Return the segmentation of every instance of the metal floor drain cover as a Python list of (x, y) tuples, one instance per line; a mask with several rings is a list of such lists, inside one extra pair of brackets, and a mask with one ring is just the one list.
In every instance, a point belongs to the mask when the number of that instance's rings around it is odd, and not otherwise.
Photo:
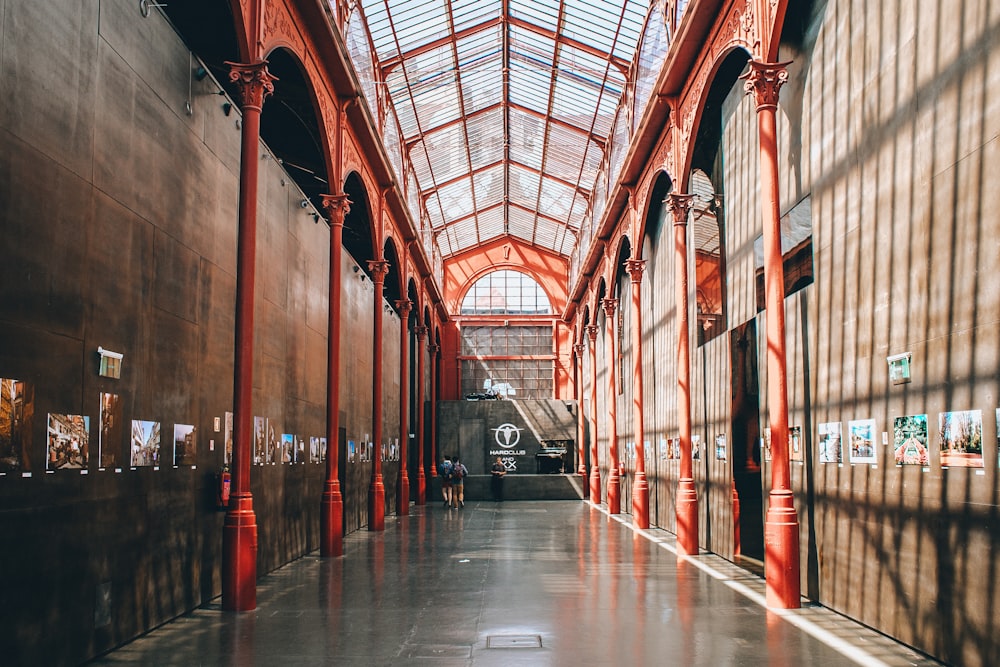
[(541, 648), (542, 646), (540, 635), (495, 635), (487, 637), (487, 648)]

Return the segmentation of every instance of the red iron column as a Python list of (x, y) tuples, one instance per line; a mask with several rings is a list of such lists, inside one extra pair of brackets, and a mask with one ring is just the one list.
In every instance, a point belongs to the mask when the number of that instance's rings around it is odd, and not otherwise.
[(223, 527), (222, 580), (223, 610), (248, 611), (256, 608), (257, 530), (250, 486), (250, 466), (252, 458), (252, 401), (253, 343), (258, 175), (260, 115), (265, 97), (273, 92), (274, 77), (268, 72), (266, 60), (251, 64), (226, 62), (231, 67), (230, 80), (239, 87), (243, 112), (238, 219), (238, 243), (235, 328), (234, 409), (234, 433), (232, 491)]
[(409, 314), (413, 304), (409, 299), (402, 299), (395, 302), (401, 318), (400, 330), (400, 463), (397, 487), (396, 508), (398, 516), (405, 516), (409, 514), (409, 504), (410, 486), (408, 474), (408, 458), (409, 420), (408, 416), (409, 408)]
[(617, 433), (617, 354), (615, 316), (619, 300), (611, 298), (606, 298), (601, 301), (606, 315), (607, 356), (606, 361), (608, 372), (608, 395), (607, 400), (610, 465), (607, 494), (608, 498), (608, 510), (610, 514), (621, 514), (620, 489), (620, 478)]
[(430, 397), (431, 409), (430, 416), (431, 452), (431, 477), (437, 477), (437, 471), (438, 455), (437, 451), (436, 410), (437, 388), (438, 363), (437, 358), (440, 351), (440, 346), (435, 343), (431, 343), (428, 347), (429, 351), (430, 371), (430, 378), (431, 382), (430, 391)]
[(328, 330), (327, 409), (327, 428), (326, 477), (321, 502), (320, 549), (322, 557), (334, 557), (343, 555), (343, 502), (339, 479), (339, 420), (341, 317), (342, 267), (342, 236), (345, 217), (350, 209), (350, 202), (345, 194), (322, 196), (323, 205), (329, 213), (331, 225)]
[(372, 474), (368, 500), (368, 531), (383, 531), (385, 523), (385, 493), (382, 474), (382, 443), (383, 429), (382, 425), (383, 411), (382, 400), (383, 389), (382, 372), (383, 336), (382, 332), (383, 316), (383, 293), (384, 281), (389, 269), (389, 263), (384, 260), (368, 260), (367, 264), (371, 273), (374, 286), (373, 365), (373, 440), (372, 455), (373, 459)]
[(631, 277), (631, 301), (633, 317), (632, 338), (632, 354), (634, 435), (636, 456), (636, 471), (634, 477), (632, 497), (633, 524), (642, 529), (649, 529), (649, 487), (645, 472), (645, 454), (643, 406), (642, 356), (641, 280), (644, 272), (645, 260), (631, 259), (626, 261), (626, 267)]
[(585, 329), (589, 342), (590, 388), (591, 397), (589, 418), (590, 422), (590, 489), (589, 494), (591, 502), (601, 505), (601, 482), (598, 451), (597, 414), (597, 385), (596, 362), (596, 341), (598, 330), (597, 325), (587, 325)]
[(417, 425), (417, 433), (418, 455), (416, 506), (425, 505), (427, 501), (426, 492), (424, 420), (425, 404), (425, 353), (424, 344), (428, 328), (423, 325), (418, 325), (414, 328), (417, 339), (417, 357), (418, 361), (417, 380), (417, 413), (416, 417)]
[(760, 183), (763, 224), (768, 402), (772, 458), (772, 485), (765, 521), (765, 568), (767, 605), (776, 608), (800, 608), (799, 526), (790, 484), (790, 469), (788, 445), (788, 412), (784, 310), (784, 281), (781, 245), (777, 155), (776, 112), (780, 88), (788, 80), (787, 63), (766, 63), (751, 61), (745, 91), (754, 96), (757, 110), (761, 160)]
[(577, 456), (578, 460), (577, 475), (582, 477), (584, 498), (588, 498), (587, 473), (585, 455), (585, 432), (586, 428), (584, 411), (583, 364), (583, 355), (585, 347), (582, 343), (574, 343), (573, 348), (576, 360), (576, 397), (578, 405), (577, 426)]
[(687, 233), (687, 222), (692, 203), (692, 195), (670, 194), (664, 202), (672, 213), (674, 222), (675, 290), (678, 341), (676, 359), (678, 383), (677, 405), (681, 450), (680, 475), (676, 505), (678, 555), (696, 555), (699, 551), (698, 546), (699, 536), (697, 496), (693, 479), (690, 363), (689, 340), (689, 300)]

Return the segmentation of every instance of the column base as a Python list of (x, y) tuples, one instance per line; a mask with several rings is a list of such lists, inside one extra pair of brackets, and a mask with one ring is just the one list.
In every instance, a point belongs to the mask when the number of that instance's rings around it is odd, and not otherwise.
[(343, 555), (343, 502), (338, 480), (327, 480), (321, 501), (320, 552), (322, 557), (338, 557)]
[(409, 515), (409, 507), (410, 485), (408, 476), (405, 473), (405, 467), (401, 472), (397, 486), (396, 507), (397, 516), (405, 516)]
[(678, 555), (697, 555), (699, 551), (699, 537), (698, 502), (693, 478), (687, 478), (679, 480), (676, 503), (677, 531), (677, 547)]
[(582, 483), (582, 487), (583, 497), (585, 500), (589, 498), (590, 494), (589, 483), (586, 467), (582, 462), (577, 470), (577, 475), (580, 479)]
[(377, 475), (372, 481), (369, 488), (368, 501), (368, 531), (384, 531), (385, 523), (385, 491), (381, 475)]
[(609, 514), (621, 514), (621, 497), (620, 488), (621, 484), (620, 475), (617, 466), (613, 466), (609, 476), (607, 492)]
[(766, 601), (768, 607), (778, 609), (793, 609), (801, 607), (800, 582), (799, 525), (794, 506), (792, 493), (787, 490), (770, 492), (769, 505), (765, 520), (765, 563)]
[(421, 506), (425, 505), (427, 501), (426, 493), (427, 489), (427, 479), (424, 472), (423, 465), (418, 466), (417, 481), (417, 489), (415, 503), (416, 505)]
[(601, 479), (598, 466), (596, 464), (592, 466), (589, 481), (589, 498), (591, 502), (600, 505), (601, 503)]
[(243, 496), (231, 498), (223, 527), (222, 578), (222, 609), (229, 611), (249, 611), (256, 608), (257, 530), (252, 504), (252, 498), (249, 493)]
[(636, 471), (632, 489), (632, 501), (633, 525), (641, 529), (648, 529), (650, 525), (649, 514), (649, 486), (645, 473), (641, 471)]

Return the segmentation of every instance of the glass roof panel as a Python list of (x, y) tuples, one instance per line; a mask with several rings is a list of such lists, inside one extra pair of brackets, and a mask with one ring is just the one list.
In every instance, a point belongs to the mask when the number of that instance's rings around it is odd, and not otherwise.
[(480, 210), (502, 203), (504, 194), (504, 169), (502, 163), (493, 168), (475, 174), (473, 178), (476, 203)]
[[(388, 147), (392, 163), (398, 173), (401, 154), (411, 209), (425, 207), (428, 222), (437, 230), (437, 246), (445, 257), (506, 233), (570, 256), (604, 156), (603, 144), (611, 134), (650, 0), (634, 0), (358, 0), (367, 23), (377, 61), (369, 66), (371, 85), (382, 79), (399, 122), (401, 139), (409, 151)], [(355, 43), (355, 53), (364, 71), (363, 50)], [(358, 29), (355, 42), (365, 33)]]
[(490, 21), (494, 21), (500, 18), (502, 7), (502, 0), (453, 0), (451, 9), (454, 23), (454, 29), (456, 33), (468, 28), (474, 27)]
[(519, 19), (538, 26), (543, 29), (552, 32), (557, 31), (560, 3), (551, 1), (525, 0), (509, 0), (510, 13), (513, 18)]

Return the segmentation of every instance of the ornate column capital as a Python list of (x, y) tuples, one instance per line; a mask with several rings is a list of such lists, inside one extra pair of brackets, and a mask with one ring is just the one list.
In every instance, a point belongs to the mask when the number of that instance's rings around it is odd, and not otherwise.
[(440, 346), (436, 343), (432, 343), (428, 345), (428, 349), (432, 357), (437, 355), (440, 351)]
[(758, 112), (767, 109), (773, 110), (777, 108), (780, 89), (788, 79), (787, 65), (792, 61), (777, 63), (768, 63), (753, 60), (749, 61), (750, 69), (747, 74), (741, 77), (747, 79), (744, 88), (746, 93), (754, 96)]
[(585, 345), (582, 343), (576, 343), (573, 345), (573, 349), (576, 355), (578, 360), (582, 360), (585, 349)]
[(350, 207), (352, 203), (346, 194), (340, 194), (334, 195), (325, 194), (321, 195), (322, 207), (330, 214), (330, 221), (331, 225), (343, 226), (346, 216), (350, 211)]
[(598, 326), (593, 324), (585, 325), (584, 329), (588, 337), (591, 342), (595, 342), (598, 332)]
[(603, 310), (604, 308), (605, 315), (609, 318), (614, 316), (618, 306), (618, 299), (612, 298), (604, 298), (601, 303)]
[(385, 260), (367, 260), (367, 266), (372, 275), (373, 282), (378, 285), (384, 284), (384, 280), (389, 270), (389, 262)]
[(689, 214), (693, 204), (693, 195), (689, 194), (671, 193), (663, 200), (668, 209), (673, 215), (675, 226), (680, 225), (686, 225)]
[(643, 275), (646, 262), (644, 259), (630, 259), (625, 261), (625, 265), (627, 270), (630, 275), (632, 283), (640, 283)]
[(400, 315), (400, 319), (406, 319), (411, 311), (412, 310), (413, 302), (408, 299), (395, 300), (394, 304), (398, 310)]
[(258, 62), (249, 64), (226, 61), (226, 64), (230, 66), (229, 80), (236, 84), (240, 92), (242, 109), (250, 108), (261, 109), (265, 98), (274, 92), (273, 82), (277, 80), (267, 69), (268, 62), (263, 60)]
[(416, 325), (413, 330), (418, 340), (422, 343), (428, 332), (428, 327), (424, 325)]

